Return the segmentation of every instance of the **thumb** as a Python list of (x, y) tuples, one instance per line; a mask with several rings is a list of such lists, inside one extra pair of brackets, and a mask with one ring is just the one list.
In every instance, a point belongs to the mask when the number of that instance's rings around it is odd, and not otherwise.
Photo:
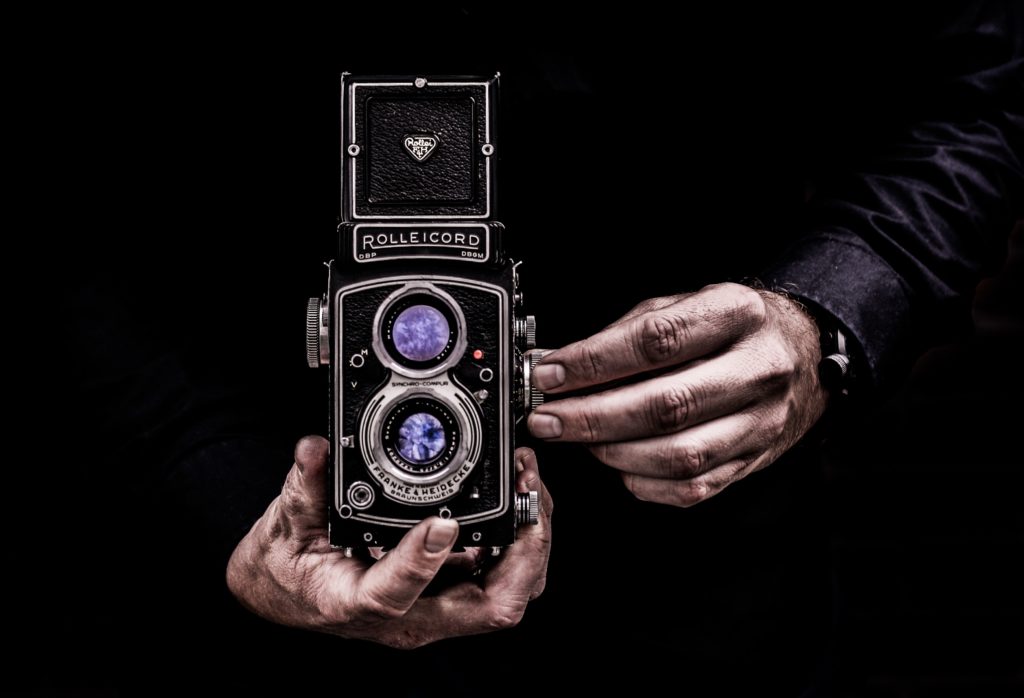
[(298, 524), (321, 529), (325, 524), (324, 520), (327, 503), (327, 494), (326, 471), (329, 448), (328, 441), (321, 436), (312, 435), (304, 437), (297, 442), (294, 453), (295, 462), (285, 481), (280, 498), (282, 508), (286, 516)]
[(404, 614), (416, 601), (445, 562), (457, 537), (459, 526), (455, 521), (431, 517), (414, 527), (405, 535), (396, 548), (368, 569), (361, 581), (362, 591), (377, 607), (388, 613), (396, 615)]

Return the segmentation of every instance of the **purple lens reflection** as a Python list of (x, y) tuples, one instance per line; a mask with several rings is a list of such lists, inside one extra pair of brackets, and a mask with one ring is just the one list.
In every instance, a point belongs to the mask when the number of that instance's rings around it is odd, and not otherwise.
[(433, 460), (442, 452), (446, 445), (445, 433), (442, 425), (436, 417), (428, 413), (422, 412), (413, 414), (406, 418), (399, 429), (399, 437), (397, 441), (398, 450), (401, 456), (410, 462), (418, 464), (426, 463)]
[(419, 304), (411, 306), (400, 312), (393, 324), (392, 333), (395, 348), (405, 358), (414, 361), (428, 361), (438, 356), (448, 344), (450, 333), (449, 323), (443, 314), (433, 306)]

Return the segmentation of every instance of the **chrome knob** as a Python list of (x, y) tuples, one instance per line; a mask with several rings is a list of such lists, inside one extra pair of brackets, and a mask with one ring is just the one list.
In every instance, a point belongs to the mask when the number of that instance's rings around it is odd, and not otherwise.
[(540, 349), (531, 349), (525, 353), (523, 364), (523, 408), (527, 415), (543, 403), (545, 398), (544, 394), (533, 386), (532, 379), (533, 372), (537, 364), (550, 350)]
[(526, 315), (524, 326), (525, 330), (525, 347), (528, 349), (532, 349), (537, 346), (536, 339), (536, 318), (532, 315)]
[(516, 345), (522, 349), (531, 349), (536, 347), (536, 321), (535, 316), (530, 315), (523, 317), (517, 317), (514, 322), (514, 330)]
[(536, 525), (539, 520), (539, 493), (536, 491), (530, 491), (526, 493), (517, 493), (515, 505), (516, 521), (516, 525)]
[(329, 364), (329, 350), (327, 312), (327, 305), (320, 298), (310, 298), (307, 305), (306, 326), (306, 351), (307, 365), (312, 368), (316, 368), (320, 366)]

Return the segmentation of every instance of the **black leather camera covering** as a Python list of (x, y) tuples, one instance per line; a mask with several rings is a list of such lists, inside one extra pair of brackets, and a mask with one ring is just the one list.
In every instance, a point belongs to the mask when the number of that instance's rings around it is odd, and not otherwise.
[[(343, 114), (344, 218), (351, 220), (387, 218), (485, 218), (493, 215), (493, 164), (494, 133), (488, 133), (488, 115), (494, 121), (494, 91), (490, 82), (447, 84), (444, 79), (432, 80), (420, 88), (411, 82), (391, 82), (371, 78), (343, 83)], [(421, 136), (433, 139), (434, 147), (421, 160), (406, 147), (406, 139)]]

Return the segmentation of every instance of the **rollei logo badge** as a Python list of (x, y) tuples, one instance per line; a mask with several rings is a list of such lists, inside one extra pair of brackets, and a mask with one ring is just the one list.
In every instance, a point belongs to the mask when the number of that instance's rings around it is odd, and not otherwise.
[(434, 136), (423, 134), (412, 134), (405, 137), (403, 144), (408, 153), (418, 162), (423, 162), (433, 153), (438, 144), (438, 139)]

